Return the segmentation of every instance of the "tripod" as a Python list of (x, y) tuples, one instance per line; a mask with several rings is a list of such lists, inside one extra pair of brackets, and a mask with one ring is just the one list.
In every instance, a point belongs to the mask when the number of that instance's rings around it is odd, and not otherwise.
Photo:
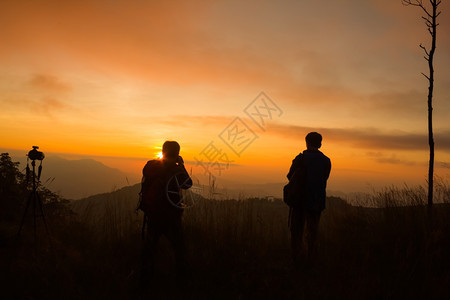
[[(42, 159), (39, 168), (38, 175), (36, 178), (35, 167), (36, 164), (34, 158), (31, 163), (32, 167), (32, 190), (29, 195), (24, 213), (22, 219), (18, 233), (20, 235), (26, 218), (27, 212), (31, 203), (33, 212), (33, 224), (35, 241), (37, 237), (36, 229), (37, 231), (37, 206), (39, 206), (40, 215), (42, 218), (47, 234), (48, 234), (48, 230), (43, 209), (42, 202), (37, 191), (37, 187), (39, 182), (42, 169)], [(27, 181), (28, 181), (30, 170), (27, 162)]]

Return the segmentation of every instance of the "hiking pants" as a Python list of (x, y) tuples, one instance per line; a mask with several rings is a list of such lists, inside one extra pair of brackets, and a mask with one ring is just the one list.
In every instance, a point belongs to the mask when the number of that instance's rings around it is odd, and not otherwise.
[(292, 256), (295, 263), (299, 262), (300, 259), (305, 259), (310, 262), (314, 259), (317, 253), (317, 242), (319, 223), (321, 212), (319, 211), (313, 211), (302, 208), (293, 208), (291, 212), (290, 226), (291, 236), (291, 240)]
[(169, 241), (174, 250), (177, 273), (180, 275), (186, 271), (186, 259), (184, 239), (182, 228), (181, 218), (170, 220), (152, 220), (150, 217), (147, 222), (147, 233), (144, 241), (142, 257), (143, 267), (144, 271), (149, 275), (153, 275), (155, 263), (157, 246), (161, 235), (164, 235)]

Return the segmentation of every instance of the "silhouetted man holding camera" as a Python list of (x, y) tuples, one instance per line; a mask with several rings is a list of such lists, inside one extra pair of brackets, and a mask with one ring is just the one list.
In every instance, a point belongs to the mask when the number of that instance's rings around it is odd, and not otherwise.
[(291, 234), (291, 243), (293, 260), (295, 264), (299, 263), (301, 259), (305, 259), (309, 264), (313, 261), (317, 252), (317, 239), (319, 223), (321, 212), (325, 209), (326, 191), (326, 185), (331, 169), (331, 160), (319, 150), (322, 144), (322, 136), (316, 132), (311, 132), (305, 137), (307, 149), (298, 155), (293, 161), (288, 174), (287, 178), (295, 184), (298, 192), (295, 199), (298, 203), (290, 207), (290, 218), (289, 223)]
[(184, 162), (181, 156), (179, 156), (180, 146), (176, 141), (166, 141), (163, 145), (162, 150), (163, 158), (148, 161), (143, 170), (143, 178), (140, 203), (139, 208), (144, 211), (144, 231), (146, 225), (147, 231), (146, 241), (144, 241), (143, 260), (143, 279), (154, 273), (154, 267), (155, 253), (159, 239), (163, 234), (169, 240), (174, 250), (177, 270), (178, 275), (183, 275), (186, 270), (185, 248), (182, 227), (183, 200), (181, 194), (181, 189), (189, 189), (192, 185), (192, 181), (184, 166)]

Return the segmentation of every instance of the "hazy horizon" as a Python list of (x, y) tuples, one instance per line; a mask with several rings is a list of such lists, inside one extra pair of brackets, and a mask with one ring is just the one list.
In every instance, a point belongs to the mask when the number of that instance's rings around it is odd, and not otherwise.
[[(46, 186), (52, 190), (59, 193), (63, 196), (72, 199), (79, 199), (102, 193), (108, 193), (126, 186), (134, 185), (140, 183), (142, 168), (145, 164), (147, 159), (141, 158), (98, 157), (83, 155), (45, 152), (46, 157), (43, 161), (42, 183), (50, 178), (52, 184)], [(241, 196), (251, 197), (256, 196), (265, 197), (269, 196), (276, 197), (282, 197), (282, 185), (287, 182), (286, 177), (274, 176), (261, 176), (260, 178), (240, 176), (242, 171), (250, 167), (242, 165), (232, 165), (228, 170), (236, 169), (232, 176), (217, 176), (215, 185), (220, 194), (216, 197), (230, 198)], [(97, 177), (93, 177), (89, 170), (77, 170), (75, 174), (85, 177), (84, 186), (70, 187), (68, 191), (61, 187), (67, 187), (69, 179), (64, 173), (67, 166), (55, 166), (55, 158), (62, 159), (68, 162), (78, 163), (88, 159), (98, 162), (115, 173), (120, 171), (123, 176), (110, 174), (114, 179), (109, 182), (104, 179), (99, 182)], [(330, 179), (327, 190), (330, 196), (349, 196), (360, 193), (366, 193), (370, 194), (394, 186), (401, 188), (406, 185), (410, 186), (425, 185), (425, 181), (414, 183), (399, 180), (388, 184), (382, 181), (374, 181), (359, 185), (345, 184), (341, 185), (336, 183), (337, 180)], [(208, 187), (210, 178), (196, 165), (196, 161), (186, 161), (185, 165), (189, 172), (192, 173), (195, 185), (204, 185)], [(26, 165), (26, 155), (28, 151), (13, 149), (1, 149), (1, 153), (8, 152), (13, 160), (21, 163), (19, 168), (22, 172)], [(128, 164), (136, 167), (134, 171), (130, 169), (122, 169)], [(256, 190), (259, 184), (261, 187), (270, 186), (260, 191)], [(65, 173), (72, 175), (74, 170), (69, 170)], [(105, 169), (103, 172), (113, 173)], [(51, 159), (51, 167), (48, 166)], [(70, 195), (77, 195), (76, 198)], [(88, 181), (92, 177), (93, 181)]]

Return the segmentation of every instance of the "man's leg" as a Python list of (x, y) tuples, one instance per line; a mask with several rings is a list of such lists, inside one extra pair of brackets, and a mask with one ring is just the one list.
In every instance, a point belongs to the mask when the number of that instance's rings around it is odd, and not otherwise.
[(174, 250), (177, 273), (178, 276), (183, 276), (187, 273), (187, 269), (186, 250), (183, 231), (182, 226), (181, 218), (172, 221), (167, 231), (167, 236)]
[(294, 208), (291, 212), (290, 228), (291, 234), (291, 243), (292, 257), (294, 264), (298, 264), (302, 258), (303, 250), (303, 235), (305, 220), (304, 210), (299, 208)]
[(306, 214), (306, 224), (307, 222), (306, 229), (307, 251), (307, 256), (309, 263), (313, 263), (317, 255), (318, 247), (318, 234), (319, 224), (321, 212), (313, 211), (308, 211)]
[(142, 283), (146, 284), (148, 279), (154, 274), (155, 262), (155, 258), (157, 247), (158, 242), (162, 233), (162, 229), (159, 223), (149, 219), (147, 222), (147, 233), (143, 242), (142, 253)]

